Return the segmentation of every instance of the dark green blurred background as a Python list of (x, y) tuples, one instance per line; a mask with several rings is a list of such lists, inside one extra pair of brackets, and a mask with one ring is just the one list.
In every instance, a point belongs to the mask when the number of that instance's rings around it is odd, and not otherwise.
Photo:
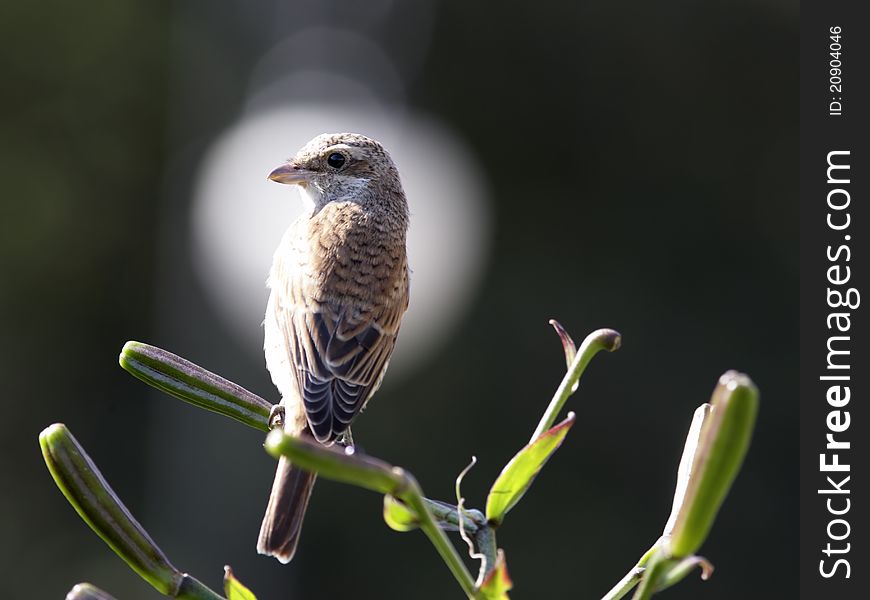
[[(420, 533), (396, 534), (383, 526), (378, 496), (327, 482), (318, 483), (297, 559), (288, 567), (255, 555), (254, 542), (274, 469), (256, 432), (153, 393), (117, 367), (116, 355), (127, 338), (160, 344), (274, 399), (262, 358), (242, 350), (213, 312), (191, 274), (185, 189), (206, 143), (236, 117), (255, 59), (303, 21), (364, 27), (388, 56), (401, 55), (418, 22), (428, 22), (429, 43), (406, 87), (408, 105), (438, 116), (464, 138), (481, 162), (492, 187), (494, 238), (484, 282), (458, 333), (415, 375), (385, 391), (354, 430), (367, 452), (409, 467), (432, 497), (450, 499), (455, 475), (475, 453), (480, 465), (465, 479), (465, 496), (478, 507), (500, 467), (527, 438), (564, 371), (561, 349), (546, 320), (556, 316), (578, 340), (595, 327), (613, 326), (625, 336), (621, 351), (594, 360), (569, 407), (579, 414), (574, 430), (500, 533), (518, 598), (599, 598), (658, 536), (669, 511), (676, 465), (693, 409), (707, 399), (720, 373), (733, 367), (751, 375), (763, 393), (754, 446), (702, 552), (718, 567), (709, 583), (692, 577), (662, 597), (709, 599), (795, 597), (797, 556), (797, 159), (798, 3), (781, 1), (695, 2), (374, 2), (382, 21), (366, 24), (366, 6), (351, 2), (187, 2), (4, 3), (0, 9), (0, 180), (3, 186), (0, 213), (0, 377), (2, 391), (0, 527), (5, 598), (61, 598), (76, 581), (89, 580), (123, 599), (158, 598), (80, 521), (51, 481), (38, 450), (37, 433), (55, 420), (67, 423), (116, 489), (179, 568), (217, 586), (225, 563), (262, 598), (458, 598), (460, 590)], [(190, 475), (179, 487), (164, 485), (163, 459)]]

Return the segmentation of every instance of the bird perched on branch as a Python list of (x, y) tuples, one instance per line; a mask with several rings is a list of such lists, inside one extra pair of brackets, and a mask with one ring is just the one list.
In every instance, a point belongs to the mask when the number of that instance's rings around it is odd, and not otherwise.
[[(264, 319), (266, 365), (283, 399), (273, 412), (271, 423), (296, 436), (311, 436), (322, 444), (351, 443), (350, 426), (382, 382), (408, 302), (409, 279), (406, 252), (406, 235), (409, 219), (407, 204), (396, 167), (379, 142), (355, 133), (317, 135), (290, 160), (270, 173), (269, 180), (300, 187), (307, 209), (286, 231), (275, 253), (268, 281), (271, 291)], [(294, 467), (285, 457), (280, 459), (259, 537), (258, 552), (288, 563), (294, 554), (316, 475)]]

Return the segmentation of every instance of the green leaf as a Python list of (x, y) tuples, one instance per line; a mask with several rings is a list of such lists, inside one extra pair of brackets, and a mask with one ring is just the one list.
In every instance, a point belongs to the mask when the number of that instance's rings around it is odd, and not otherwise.
[(545, 432), (515, 455), (502, 471), (491, 488), (487, 499), (486, 512), (487, 520), (497, 526), (501, 523), (506, 513), (522, 498), (545, 463), (561, 444), (576, 418), (572, 411), (564, 421)]
[(497, 556), (494, 568), (488, 573), (475, 596), (475, 600), (509, 600), (508, 591), (512, 590), (513, 584), (507, 569), (503, 550), (499, 550)]
[(225, 566), (224, 587), (227, 600), (256, 600), (256, 596), (235, 577), (230, 566)]
[(123, 347), (119, 357), (119, 364), (133, 375), (148, 384), (174, 397), (199, 407), (227, 416), (264, 432), (270, 431), (268, 422), (272, 406), (269, 402), (244, 388), (189, 361), (160, 348), (139, 342), (129, 341)]
[(386, 523), (391, 529), (400, 532), (405, 532), (413, 530), (419, 527), (419, 516), (409, 508), (405, 503), (391, 495), (388, 494), (384, 496), (384, 505), (383, 516)]

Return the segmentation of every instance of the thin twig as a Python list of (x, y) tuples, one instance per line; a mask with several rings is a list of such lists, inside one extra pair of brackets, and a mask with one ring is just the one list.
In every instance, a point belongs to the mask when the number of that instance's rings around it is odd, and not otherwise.
[(287, 435), (284, 431), (275, 429), (266, 438), (265, 449), (274, 456), (286, 456), (297, 466), (329, 479), (362, 487), (383, 494), (388, 494), (398, 498), (410, 507), (418, 517), (421, 530), (425, 533), (468, 597), (473, 598), (476, 592), (474, 581), (464, 562), (430, 511), (419, 484), (411, 474), (402, 469), (375, 458), (358, 454), (348, 455), (338, 450), (298, 437)]

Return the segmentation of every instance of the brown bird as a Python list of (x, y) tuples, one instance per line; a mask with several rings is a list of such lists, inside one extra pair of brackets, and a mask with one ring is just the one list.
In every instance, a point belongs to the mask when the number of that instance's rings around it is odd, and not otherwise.
[[(266, 365), (283, 399), (273, 412), (272, 426), (282, 426), (289, 434), (311, 436), (322, 444), (351, 444), (350, 425), (381, 384), (409, 300), (409, 281), (406, 251), (406, 235), (409, 219), (407, 203), (395, 164), (380, 143), (361, 134), (323, 134), (309, 141), (292, 159), (268, 175), (274, 181), (301, 187), (307, 210), (287, 229), (275, 253), (268, 281), (271, 291), (264, 319)], [(286, 458), (280, 459), (259, 537), (258, 552), (289, 563), (295, 552), (315, 475), (292, 466)]]

